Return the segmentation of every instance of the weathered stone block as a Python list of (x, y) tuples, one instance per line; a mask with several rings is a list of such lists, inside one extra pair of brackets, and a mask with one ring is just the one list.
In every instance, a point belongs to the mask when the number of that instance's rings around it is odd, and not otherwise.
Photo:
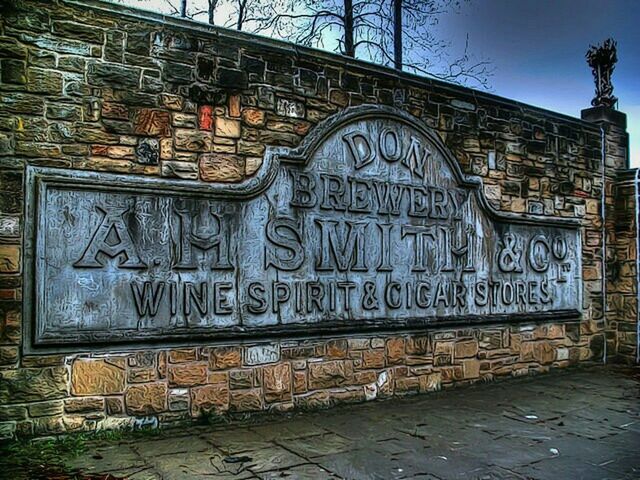
[(66, 38), (70, 38), (83, 41), (84, 42), (98, 44), (102, 44), (104, 40), (104, 31), (101, 29), (93, 25), (87, 25), (79, 23), (66, 21), (54, 21), (52, 24), (52, 31), (54, 34), (58, 34)]
[(229, 373), (229, 382), (230, 388), (234, 390), (239, 389), (243, 389), (250, 388), (254, 386), (254, 371), (251, 369), (241, 369), (237, 370), (231, 370)]
[(171, 120), (169, 112), (161, 110), (146, 108), (135, 109), (133, 113), (134, 134), (138, 135), (153, 136), (166, 136), (170, 135), (170, 126)]
[(385, 368), (385, 350), (381, 349), (362, 350), (362, 368)]
[(454, 349), (454, 354), (456, 358), (466, 358), (476, 356), (478, 352), (478, 342), (474, 340), (464, 341), (456, 342)]
[(303, 393), (307, 391), (307, 375), (306, 371), (302, 370), (303, 371), (293, 371), (293, 394), (299, 394)]
[(440, 372), (435, 372), (433, 373), (419, 376), (419, 388), (420, 392), (425, 392), (436, 391), (440, 390), (441, 386), (442, 377)]
[(50, 367), (48, 368), (25, 368), (18, 370), (8, 370), (0, 371), (0, 404), (18, 403), (27, 402), (34, 402), (62, 398), (67, 395), (67, 383), (68, 377), (66, 368), (62, 367)]
[(0, 57), (5, 58), (11, 58), (23, 60), (27, 59), (27, 48), (22, 44), (17, 41), (17, 39), (10, 37), (6, 37), (2, 36), (4, 37), (0, 37)]
[(6, 245), (0, 244), (0, 273), (17, 273), (20, 271), (21, 259), (21, 249), (19, 245)]
[(345, 361), (335, 360), (337, 361), (315, 362), (309, 363), (309, 388), (314, 389), (329, 388), (343, 385), (347, 383), (353, 374), (353, 369), (350, 361)]
[(409, 336), (406, 341), (406, 353), (413, 355), (424, 355), (430, 352), (430, 342), (428, 336)]
[(420, 377), (401, 377), (395, 379), (395, 392), (398, 394), (419, 393), (420, 389)]
[(238, 155), (213, 153), (201, 155), (199, 165), (200, 177), (203, 181), (210, 182), (236, 182), (241, 181), (244, 177), (244, 158)]
[(143, 165), (158, 165), (160, 157), (160, 147), (158, 139), (152, 138), (140, 138), (135, 149), (135, 158), (137, 162)]
[(42, 97), (34, 95), (20, 93), (6, 92), (2, 92), (0, 95), (0, 104), (5, 112), (8, 112), (22, 114), (43, 115), (44, 111), (44, 100)]
[(27, 406), (10, 405), (8, 406), (0, 406), (0, 422), (26, 420), (27, 418)]
[[(2, 133), (0, 133), (0, 156), (11, 155), (14, 153), (14, 136)], [(2, 232), (2, 222), (0, 219), (0, 235), (2, 235), (1, 230)]]
[(186, 162), (182, 161), (163, 161), (161, 171), (163, 177), (171, 177), (183, 179), (196, 180), (198, 177), (198, 167), (197, 163)]
[(165, 62), (163, 70), (163, 80), (167, 82), (178, 84), (187, 84), (193, 82), (193, 67), (181, 63)]
[(263, 157), (245, 157), (245, 176), (250, 176), (256, 173), (262, 164)]
[(201, 385), (207, 382), (207, 366), (198, 364), (186, 363), (187, 364), (172, 365), (168, 367), (168, 379), (171, 386), (188, 387), (190, 386)]
[(157, 379), (156, 369), (151, 368), (130, 368), (127, 373), (127, 383), (148, 383), (153, 381)]
[(170, 389), (168, 396), (168, 404), (169, 410), (174, 411), (181, 411), (188, 410), (189, 406), (189, 398), (190, 398), (188, 389)]
[(208, 152), (211, 150), (212, 140), (210, 132), (200, 131), (196, 131), (179, 128), (176, 128), (174, 138), (174, 147), (178, 150), (183, 150), (193, 152)]
[(84, 143), (111, 144), (111, 145), (119, 143), (120, 139), (119, 135), (113, 134), (97, 128), (90, 127), (78, 126), (74, 131), (73, 139), (77, 142)]
[(75, 121), (80, 119), (81, 112), (81, 108), (79, 105), (59, 103), (55, 104), (49, 103), (46, 108), (46, 115), (48, 119), (58, 120)]
[(279, 345), (269, 345), (265, 344), (263, 345), (259, 345), (247, 347), (245, 350), (244, 361), (245, 365), (252, 366), (278, 362), (280, 359), (280, 349)]
[(16, 346), (0, 346), (0, 366), (5, 366), (14, 365), (17, 363), (19, 356), (19, 348)]
[(0, 60), (0, 72), (1, 74), (0, 79), (2, 83), (15, 84), (21, 84), (23, 85), (27, 83), (26, 62), (22, 60), (10, 59)]
[(134, 415), (148, 415), (162, 412), (167, 410), (167, 385), (164, 383), (153, 383), (149, 384), (132, 385), (127, 388), (125, 395), (125, 401), (127, 413)]
[(219, 369), (219, 370), (231, 368), (240, 367), (242, 362), (241, 349), (238, 347), (214, 347), (209, 352), (209, 365), (211, 369)]
[(471, 359), (469, 360), (464, 360), (462, 363), (463, 371), (463, 375), (464, 379), (469, 379), (478, 378), (480, 374), (480, 361), (476, 359)]
[(386, 349), (387, 361), (389, 365), (400, 364), (404, 359), (405, 355), (405, 338), (392, 338), (387, 340), (386, 345)]
[(263, 398), (259, 389), (252, 389), (250, 390), (238, 390), (230, 392), (229, 403), (229, 411), (234, 412), (244, 412), (259, 411), (263, 409)]
[(228, 101), (228, 106), (229, 116), (236, 118), (241, 116), (241, 95), (230, 95)]
[(120, 65), (121, 64), (92, 61), (88, 63), (87, 74), (87, 80), (89, 84), (97, 86), (103, 86), (113, 88), (135, 88), (139, 86), (141, 72), (139, 68)]
[(183, 349), (174, 349), (169, 351), (168, 359), (170, 363), (184, 363), (197, 360), (197, 348), (185, 348)]
[(123, 63), (124, 47), (124, 43), (125, 37), (124, 32), (113, 29), (111, 29), (106, 32), (106, 38), (103, 55), (106, 61), (110, 62)]
[(105, 408), (105, 399), (98, 397), (84, 397), (80, 398), (69, 398), (64, 400), (64, 411), (68, 413), (86, 413), (103, 411)]
[(126, 382), (125, 361), (122, 357), (108, 360), (102, 359), (78, 359), (73, 363), (71, 380), (72, 392), (76, 395), (80, 396), (85, 395), (106, 395), (122, 393), (124, 391)]
[(279, 97), (276, 101), (276, 114), (284, 116), (294, 118), (305, 118), (305, 105), (301, 102)]
[(172, 115), (172, 124), (174, 127), (178, 127), (192, 129), (196, 129), (198, 126), (198, 118), (196, 115), (179, 112), (174, 112)]
[(326, 358), (331, 359), (342, 359), (347, 357), (348, 344), (346, 339), (337, 339), (335, 340), (331, 340), (326, 343), (325, 350), (325, 354)]
[(151, 36), (149, 32), (142, 30), (138, 31), (128, 31), (126, 41), (126, 51), (139, 55), (145, 56), (149, 55), (150, 49), (151, 40)]
[(229, 405), (229, 399), (230, 395), (229, 388), (226, 384), (214, 384), (191, 388), (191, 407), (193, 415), (197, 415), (202, 412), (206, 412), (214, 410), (218, 410), (222, 411), (227, 409)]
[(242, 111), (242, 118), (244, 122), (253, 127), (261, 127), (265, 125), (266, 121), (266, 116), (264, 111), (259, 109), (251, 108), (247, 108)]
[(502, 347), (502, 333), (499, 331), (485, 331), (479, 333), (479, 347), (486, 350), (497, 349)]
[(284, 364), (271, 365), (263, 367), (263, 388), (265, 400), (269, 402), (283, 401), (291, 399), (292, 383), (291, 366), (287, 363), (283, 363)]
[(57, 400), (53, 401), (50, 401), (35, 403), (28, 405), (28, 409), (30, 417), (41, 417), (48, 416), (61, 415), (64, 411), (64, 404), (62, 400)]
[(240, 138), (241, 134), (241, 124), (239, 120), (231, 119), (223, 117), (216, 116), (215, 121), (215, 135), (218, 136), (228, 138)]
[(183, 110), (184, 104), (184, 100), (182, 96), (164, 93), (160, 95), (160, 101), (161, 105), (170, 110), (179, 111)]
[(535, 342), (533, 348), (533, 356), (535, 360), (542, 364), (547, 364), (552, 363), (555, 359), (555, 350), (549, 342), (545, 341), (541, 341), (539, 342)]
[(201, 105), (198, 110), (198, 128), (211, 131), (213, 128), (213, 107), (209, 105)]
[(106, 411), (108, 415), (120, 415), (125, 412), (125, 408), (123, 399), (119, 397), (109, 397), (105, 399)]
[(229, 89), (233, 91), (238, 91), (246, 89), (248, 85), (248, 81), (247, 72), (240, 70), (236, 70), (220, 67), (217, 71), (217, 80), (216, 84), (221, 87)]
[(10, 421), (12, 422), (0, 422), (0, 440), (12, 439), (16, 433), (16, 422)]

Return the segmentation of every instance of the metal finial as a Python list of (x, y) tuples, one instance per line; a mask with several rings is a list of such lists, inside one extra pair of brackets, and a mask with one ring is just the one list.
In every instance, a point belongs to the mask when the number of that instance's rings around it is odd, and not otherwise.
[(604, 41), (602, 45), (591, 45), (586, 54), (587, 61), (592, 70), (596, 87), (595, 96), (590, 103), (595, 107), (602, 106), (613, 108), (618, 99), (613, 94), (613, 86), (611, 78), (617, 59), (617, 43), (610, 38)]

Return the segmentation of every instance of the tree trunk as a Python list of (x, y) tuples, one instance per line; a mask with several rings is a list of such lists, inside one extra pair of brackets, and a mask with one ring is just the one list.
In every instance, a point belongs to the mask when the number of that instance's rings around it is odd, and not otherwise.
[(239, 0), (238, 3), (238, 15), (237, 26), (237, 30), (242, 30), (245, 13), (246, 0)]
[(181, 0), (180, 15), (180, 16), (184, 18), (186, 17), (187, 7), (187, 0)]
[(217, 4), (217, 0), (208, 0), (208, 22), (210, 25), (214, 25), (215, 23), (214, 17)]
[(355, 57), (354, 38), (353, 6), (352, 0), (344, 0), (344, 54), (351, 57)]
[(402, 40), (402, 0), (394, 0), (394, 68), (398, 70), (402, 70), (403, 61), (402, 56), (403, 51)]

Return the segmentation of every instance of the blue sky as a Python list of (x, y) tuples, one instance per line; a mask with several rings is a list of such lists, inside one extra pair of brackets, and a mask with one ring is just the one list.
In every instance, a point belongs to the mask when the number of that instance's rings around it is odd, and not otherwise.
[(490, 79), (491, 91), (499, 95), (578, 117), (581, 109), (589, 107), (594, 91), (592, 76), (584, 56), (590, 44), (599, 43), (611, 35), (618, 43), (618, 63), (613, 75), (614, 93), (619, 99), (619, 109), (627, 114), (628, 128), (631, 138), (631, 164), (640, 168), (640, 0), (476, 0), (463, 5), (459, 13), (444, 15), (437, 26), (440, 36), (449, 39), (455, 48), (464, 44), (464, 38), (468, 32), (470, 50), (478, 56), (490, 59), (494, 67), (494, 74)]

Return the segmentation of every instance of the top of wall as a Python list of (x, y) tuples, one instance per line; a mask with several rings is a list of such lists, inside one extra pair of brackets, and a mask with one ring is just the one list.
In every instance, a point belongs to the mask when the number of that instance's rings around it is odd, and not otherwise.
[(458, 96), (475, 99), (475, 103), (491, 103), (506, 107), (524, 110), (568, 124), (577, 124), (582, 127), (597, 129), (597, 125), (571, 116), (475, 89), (406, 72), (399, 72), (392, 68), (318, 49), (298, 45), (284, 41), (217, 26), (213, 26), (192, 20), (116, 4), (106, 0), (55, 0), (59, 3), (78, 8), (88, 9), (110, 15), (143, 21), (155, 26), (166, 27), (198, 34), (211, 35), (250, 49), (256, 47), (256, 39), (260, 44), (260, 49), (267, 49), (275, 53), (285, 54), (293, 57), (345, 67), (367, 74), (394, 79), (422, 88), (437, 88)]

